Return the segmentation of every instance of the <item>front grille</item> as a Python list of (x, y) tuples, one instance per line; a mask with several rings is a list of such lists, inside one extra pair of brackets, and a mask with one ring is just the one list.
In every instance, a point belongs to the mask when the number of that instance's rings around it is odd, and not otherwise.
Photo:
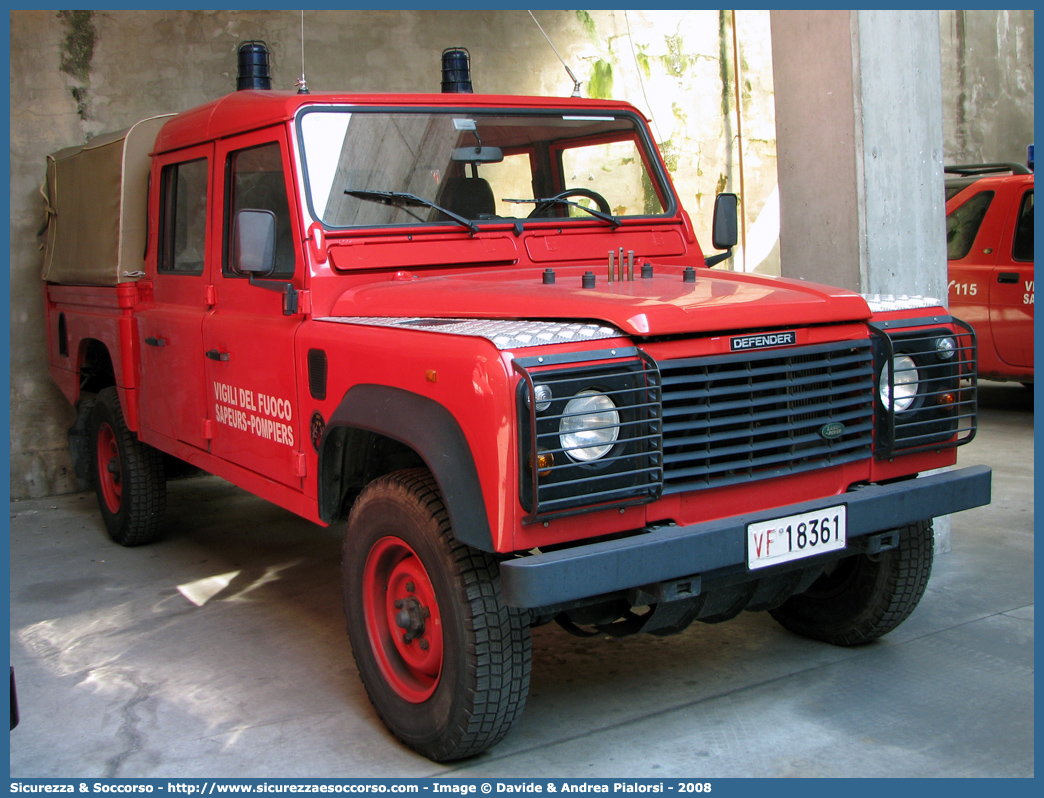
[(722, 356), (661, 361), (663, 412), (664, 494), (749, 482), (826, 467), (872, 456), (874, 377), (870, 340), (862, 340)]

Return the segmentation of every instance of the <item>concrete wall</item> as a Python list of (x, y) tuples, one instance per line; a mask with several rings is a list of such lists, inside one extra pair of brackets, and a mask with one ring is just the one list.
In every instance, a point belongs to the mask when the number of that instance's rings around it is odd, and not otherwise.
[[(37, 232), (44, 217), (39, 190), (48, 153), (127, 126), (146, 116), (189, 108), (234, 90), (236, 46), (247, 39), (264, 39), (271, 45), (274, 88), (290, 89), (301, 72), (300, 14), (288, 11), (188, 11), (64, 12), (40, 10), (10, 12), (11, 160), (11, 493), (14, 498), (48, 495), (76, 490), (67, 453), (66, 431), (74, 416), (47, 373)], [(583, 84), (583, 95), (629, 100), (649, 116), (701, 240), (709, 240), (710, 207), (716, 190), (745, 188), (745, 225), (750, 228), (774, 195), (775, 179), (772, 85), (767, 12), (675, 11), (537, 11), (537, 19)], [(477, 92), (569, 96), (572, 82), (526, 11), (442, 11), (436, 12), (310, 11), (305, 13), (306, 73), (311, 90), (440, 91), (440, 51), (449, 45), (469, 48)], [(761, 252), (769, 253), (776, 234), (771, 223), (759, 240)], [(738, 177), (741, 159), (748, 178)]]
[(947, 163), (964, 163), (1010, 161), (1025, 163), (1027, 144), (1033, 143), (1034, 97), (1034, 12), (1030, 10), (966, 10), (940, 12), (944, 116), (944, 138)]

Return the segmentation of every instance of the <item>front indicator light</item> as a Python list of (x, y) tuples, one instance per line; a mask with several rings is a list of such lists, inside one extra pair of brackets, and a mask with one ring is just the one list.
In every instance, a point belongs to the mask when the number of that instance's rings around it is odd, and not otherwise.
[(935, 343), (936, 353), (939, 358), (943, 360), (948, 360), (952, 358), (956, 352), (957, 346), (956, 341), (950, 336), (938, 338)]
[(561, 446), (572, 460), (584, 463), (595, 461), (605, 456), (613, 447), (618, 438), (620, 430), (620, 417), (615, 405), (609, 397), (593, 389), (587, 389), (578, 393), (566, 404), (559, 428)]
[[(550, 474), (554, 464), (554, 457), (552, 453), (544, 451), (538, 451), (536, 462), (537, 468), (537, 472), (540, 477), (546, 477)], [(531, 471), (533, 467), (533, 455), (531, 454), (528, 459), (527, 466)]]
[[(534, 392), (536, 403), (535, 405), (537, 412), (542, 412), (548, 409), (553, 398), (552, 392), (550, 387), (544, 384), (538, 384), (534, 386)], [(532, 399), (527, 392), (525, 399), (527, 407), (531, 406)]]

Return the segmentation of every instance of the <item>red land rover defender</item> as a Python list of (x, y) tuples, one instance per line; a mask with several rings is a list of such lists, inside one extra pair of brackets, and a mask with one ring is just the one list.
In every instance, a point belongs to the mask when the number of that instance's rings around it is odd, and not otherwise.
[(530, 626), (556, 621), (569, 632), (675, 634), (697, 621), (721, 622), (746, 609), (768, 611), (789, 630), (840, 645), (862, 644), (892, 630), (910, 614), (924, 592), (933, 560), (932, 518), (989, 502), (990, 469), (974, 467), (919, 476), (956, 463), (956, 448), (975, 433), (975, 361), (973, 332), (933, 299), (873, 297), (797, 280), (708, 270), (735, 242), (736, 197), (722, 193), (715, 204), (714, 257), (705, 257), (642, 115), (625, 102), (469, 94), (299, 94), (250, 88), (51, 156), (48, 171), (50, 214), (44, 274), (51, 374), (80, 414), (70, 436), (74, 461), (95, 486), (107, 530), (122, 545), (148, 544), (162, 531), (165, 453), (206, 470), (319, 524), (343, 526), (343, 604), (357, 668), (378, 714), (399, 739), (436, 761), (472, 756), (501, 740), (523, 711), (530, 674)]

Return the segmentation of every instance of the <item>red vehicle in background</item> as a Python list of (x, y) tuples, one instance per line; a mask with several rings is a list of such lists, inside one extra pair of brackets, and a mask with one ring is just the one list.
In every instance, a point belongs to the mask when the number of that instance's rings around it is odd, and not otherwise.
[(948, 305), (955, 315), (972, 325), (978, 337), (979, 377), (1033, 384), (1034, 263), (1033, 246), (1034, 177), (1031, 169), (1016, 163), (946, 166), (947, 255), (949, 268)]

